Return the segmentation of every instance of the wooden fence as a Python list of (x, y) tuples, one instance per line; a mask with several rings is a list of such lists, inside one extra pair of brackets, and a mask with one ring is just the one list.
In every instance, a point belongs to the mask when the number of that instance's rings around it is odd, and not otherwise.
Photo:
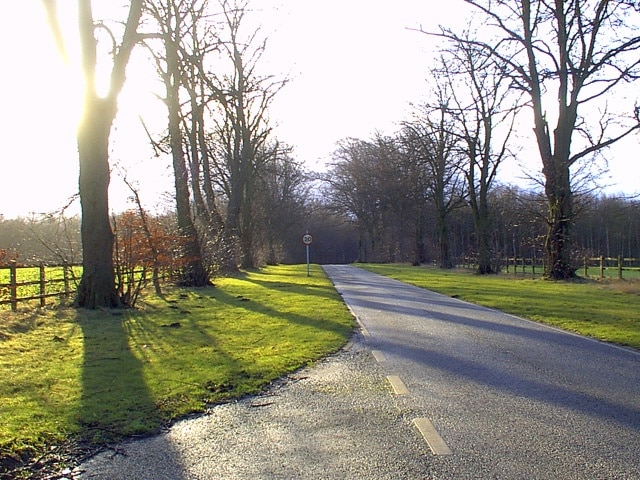
[[(16, 311), (18, 303), (38, 300), (41, 307), (45, 306), (47, 298), (57, 297), (65, 299), (76, 292), (79, 279), (76, 273), (80, 271), (82, 265), (56, 265), (46, 266), (42, 264), (35, 266), (19, 266), (14, 260), (7, 266), (0, 266), (0, 308), (4, 305), (10, 305), (12, 311)], [(177, 270), (169, 268), (165, 268), (160, 270), (160, 279), (164, 281), (171, 279), (175, 279)], [(136, 275), (145, 275), (146, 269), (142, 268), (129, 273)], [(19, 278), (21, 270), (24, 274), (23, 278)], [(5, 271), (9, 271), (8, 277)]]
[[(0, 266), (0, 305), (10, 305), (12, 311), (16, 311), (18, 303), (22, 302), (38, 300), (41, 307), (45, 306), (47, 297), (67, 298), (77, 290), (77, 279), (73, 271), (80, 265), (36, 266), (18, 266), (15, 261), (11, 261), (9, 266)], [(608, 278), (635, 278), (640, 279), (640, 259), (636, 258), (616, 257), (602, 257), (585, 258), (580, 272), (586, 277)], [(520, 257), (509, 257), (501, 260), (501, 269), (507, 273), (526, 275), (542, 275), (544, 271), (544, 266), (539, 259)], [(18, 271), (27, 269), (37, 271), (37, 275), (32, 275), (30, 279), (18, 280)], [(471, 257), (466, 257), (458, 262), (460, 266), (471, 268), (475, 267), (475, 259)], [(8, 282), (3, 282), (3, 270), (9, 270)], [(165, 272), (163, 278), (172, 276)]]
[[(76, 283), (73, 269), (78, 266), (67, 265), (53, 266), (46, 266), (42, 264), (36, 267), (30, 266), (18, 266), (14, 260), (7, 266), (0, 266), (0, 279), (4, 278), (3, 270), (9, 270), (9, 282), (0, 283), (0, 305), (10, 305), (12, 311), (17, 311), (17, 303), (35, 300), (39, 300), (40, 306), (44, 308), (47, 298), (56, 297), (67, 298), (76, 291)], [(37, 275), (30, 275), (31, 279), (18, 280), (18, 271), (27, 270), (37, 270)]]
[[(602, 256), (598, 257), (584, 258), (583, 263), (578, 273), (586, 277), (594, 277), (602, 279), (606, 278), (617, 278), (621, 280), (625, 278), (635, 278), (640, 279), (640, 259), (624, 257), (620, 256), (616, 257), (609, 257)], [(501, 271), (512, 274), (531, 275), (542, 275), (544, 272), (544, 264), (541, 259), (521, 257), (509, 257), (499, 260)], [(476, 266), (475, 258), (470, 257), (466, 257), (460, 261), (460, 265), (468, 268), (472, 268)]]

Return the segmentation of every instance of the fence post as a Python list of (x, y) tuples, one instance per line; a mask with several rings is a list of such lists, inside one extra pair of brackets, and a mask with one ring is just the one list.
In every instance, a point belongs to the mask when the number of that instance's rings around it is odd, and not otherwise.
[(585, 255), (584, 260), (584, 275), (586, 279), (588, 276), (588, 259)]
[(69, 280), (68, 265), (65, 263), (63, 266), (63, 279), (64, 287), (65, 299), (68, 298), (70, 292), (69, 291)]
[(605, 258), (602, 254), (600, 257), (600, 279), (603, 279), (604, 277), (604, 268)]
[(11, 309), (13, 312), (17, 311), (17, 263), (15, 260), (11, 260), (9, 265), (10, 269), (10, 293)]
[(43, 263), (40, 263), (39, 267), (40, 292), (40, 306), (42, 309), (45, 305), (45, 290), (46, 284), (45, 271), (45, 267)]
[(618, 257), (618, 276), (619, 280), (622, 280), (623, 276), (623, 258), (620, 254)]

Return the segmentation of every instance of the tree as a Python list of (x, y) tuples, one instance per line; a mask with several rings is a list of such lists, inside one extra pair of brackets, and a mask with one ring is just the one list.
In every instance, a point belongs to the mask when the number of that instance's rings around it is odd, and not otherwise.
[(450, 214), (464, 204), (464, 191), (461, 170), (462, 157), (457, 146), (458, 138), (453, 132), (453, 117), (450, 113), (448, 105), (451, 99), (446, 85), (436, 85), (434, 105), (426, 105), (413, 121), (405, 122), (400, 137), (406, 156), (414, 158), (414, 163), (422, 170), (419, 175), (426, 200), (432, 202), (435, 210), (437, 229), (437, 241), (439, 249), (438, 261), (440, 268), (448, 269), (453, 267), (450, 245)]
[[(116, 43), (116, 33), (104, 23), (97, 24), (94, 20), (91, 0), (78, 0), (78, 24), (84, 92), (82, 114), (77, 136), (80, 171), (79, 176), (79, 188), (82, 220), (81, 235), (83, 248), (83, 271), (75, 302), (76, 306), (90, 309), (119, 307), (123, 306), (115, 287), (113, 252), (114, 238), (109, 218), (108, 189), (110, 179), (109, 158), (109, 141), (112, 125), (117, 113), (117, 98), (124, 85), (126, 69), (132, 51), (138, 40), (138, 27), (142, 13), (143, 0), (132, 0), (128, 8), (128, 14), (119, 44)], [(96, 83), (98, 56), (98, 42), (96, 33), (104, 30), (111, 41), (112, 66), (108, 91), (104, 96), (99, 94)], [(55, 0), (44, 0), (53, 33), (61, 46)]]
[(545, 194), (547, 199), (546, 276), (555, 279), (568, 279), (576, 274), (571, 259), (571, 229), (575, 214), (570, 170), (582, 161), (593, 162), (603, 150), (640, 128), (640, 117), (637, 104), (631, 111), (628, 104), (617, 107), (610, 101), (625, 83), (636, 81), (640, 75), (640, 38), (637, 27), (638, 11), (637, 2), (622, 0), (498, 0), (464, 0), (484, 15), (484, 31), (495, 35), (498, 41), (491, 43), (479, 38), (471, 39), (464, 38), (447, 29), (441, 30), (444, 37), (480, 48), (503, 63), (503, 73), (515, 87), (528, 95), (533, 116), (535, 138), (541, 160)]
[(196, 10), (190, 1), (175, 1), (165, 2), (149, 2), (147, 8), (158, 25), (164, 51), (162, 55), (155, 55), (157, 68), (162, 78), (166, 93), (165, 102), (168, 114), (168, 139), (174, 174), (178, 225), (182, 238), (183, 255), (185, 259), (179, 284), (183, 286), (205, 286), (211, 283), (208, 270), (204, 264), (200, 241), (194, 221), (192, 217), (189, 186), (189, 171), (187, 167), (184, 145), (185, 141), (182, 128), (181, 93), (184, 80), (184, 64), (190, 61), (181, 56), (182, 51), (180, 47), (181, 40), (200, 18), (206, 2)]
[(380, 197), (384, 188), (381, 179), (376, 170), (380, 160), (371, 153), (371, 145), (362, 140), (350, 138), (341, 141), (333, 155), (333, 163), (330, 169), (322, 178), (327, 186), (324, 193), (333, 211), (345, 217), (355, 219), (357, 224), (359, 236), (359, 251), (358, 260), (364, 262), (378, 259), (379, 246), (382, 242), (383, 225), (381, 208), (382, 204)]
[(269, 158), (257, 179), (255, 195), (254, 222), (257, 230), (256, 239), (260, 246), (260, 257), (265, 259), (268, 264), (278, 264), (284, 259), (286, 244), (291, 245), (292, 240), (296, 246), (300, 244), (300, 232), (304, 232), (304, 220), (307, 213), (307, 202), (310, 186), (307, 175), (301, 164), (295, 161), (292, 156), (292, 148), (276, 142), (265, 147), (266, 151), (261, 153)]
[(446, 57), (441, 58), (441, 69), (442, 79), (448, 83), (448, 88), (451, 92), (451, 101), (448, 108), (455, 121), (454, 133), (460, 140), (460, 150), (468, 162), (463, 169), (466, 179), (468, 200), (473, 216), (477, 241), (477, 255), (478, 273), (484, 274), (496, 273), (491, 245), (491, 213), (489, 203), (489, 195), (500, 165), (511, 155), (508, 145), (513, 133), (515, 117), (519, 107), (518, 98), (513, 96), (507, 77), (502, 75), (503, 67), (501, 60), (490, 55), (488, 51), (473, 44), (469, 39), (455, 43)]
[[(256, 181), (268, 158), (261, 153), (268, 153), (264, 147), (272, 130), (268, 125), (267, 111), (273, 99), (287, 81), (261, 75), (258, 67), (266, 46), (266, 40), (258, 41), (259, 29), (246, 34), (243, 29), (248, 11), (246, 1), (237, 1), (220, 0), (224, 22), (222, 26), (224, 36), (221, 40), (222, 59), (228, 67), (225, 74), (209, 74), (211, 89), (216, 91), (220, 109), (214, 135), (212, 139), (218, 146), (210, 148), (211, 173), (227, 197), (227, 207), (224, 227), (229, 244), (239, 247), (239, 252), (227, 268), (237, 268), (238, 263), (245, 268), (257, 266), (253, 249), (255, 242), (254, 208)], [(205, 182), (212, 180), (204, 178)]]
[(334, 162), (330, 171), (322, 177), (326, 185), (325, 193), (334, 211), (356, 220), (360, 236), (360, 261), (406, 261), (410, 259), (415, 262), (418, 255), (418, 242), (424, 223), (420, 214), (423, 200), (419, 168), (414, 157), (404, 154), (398, 139), (377, 134), (371, 141), (348, 139), (342, 140), (333, 155)]

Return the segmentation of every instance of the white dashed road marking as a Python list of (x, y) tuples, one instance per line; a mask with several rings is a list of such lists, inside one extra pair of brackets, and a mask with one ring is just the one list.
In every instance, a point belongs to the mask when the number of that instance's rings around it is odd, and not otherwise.
[(426, 418), (416, 418), (414, 423), (429, 446), (434, 455), (451, 455), (452, 452), (437, 431), (430, 420)]
[(409, 395), (409, 391), (400, 378), (400, 377), (393, 375), (389, 375), (391, 376), (387, 376), (387, 379), (391, 385), (393, 389), (395, 394), (400, 395)]
[(381, 351), (375, 350), (374, 351), (373, 349), (372, 354), (377, 362), (380, 363), (384, 362), (386, 359), (384, 355)]

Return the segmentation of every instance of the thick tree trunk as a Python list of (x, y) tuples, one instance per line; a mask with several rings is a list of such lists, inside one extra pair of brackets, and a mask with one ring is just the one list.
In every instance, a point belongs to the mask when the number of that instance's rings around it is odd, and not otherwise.
[(558, 280), (574, 278), (576, 269), (572, 266), (571, 255), (570, 237), (571, 225), (574, 217), (569, 167), (556, 167), (554, 172), (548, 166), (545, 170), (546, 183), (545, 189), (548, 205), (548, 229), (545, 241), (545, 249), (547, 260), (545, 266), (545, 277)]
[(80, 167), (79, 186), (82, 219), (81, 234), (83, 249), (83, 271), (74, 304), (78, 307), (91, 309), (102, 308), (114, 308), (122, 306), (116, 291), (113, 258), (113, 246), (114, 238), (109, 218), (108, 189), (110, 178), (108, 155), (108, 149), (111, 124), (115, 114), (115, 105), (107, 99), (94, 98), (85, 98), (85, 114), (78, 131), (77, 140)]
[(181, 276), (177, 283), (182, 286), (190, 286), (201, 287), (211, 284), (210, 279), (203, 262), (200, 248), (200, 244), (197, 232), (191, 216), (189, 197), (187, 168), (186, 167), (184, 157), (181, 151), (175, 151), (173, 155), (173, 163), (175, 178), (176, 200), (177, 209), (178, 225), (183, 242), (182, 247), (182, 252), (184, 263)]
[(491, 248), (491, 238), (489, 209), (486, 198), (487, 194), (487, 189), (482, 189), (480, 196), (480, 201), (473, 206), (474, 213), (475, 231), (477, 238), (478, 257), (477, 259), (478, 265), (477, 272), (480, 274), (495, 274), (496, 270), (493, 265), (493, 256)]
[(451, 258), (451, 251), (449, 233), (449, 225), (448, 223), (446, 203), (441, 189), (440, 194), (436, 200), (438, 231), (438, 242), (439, 256), (438, 261), (440, 268), (447, 269), (453, 268), (453, 261)]
[(83, 272), (74, 305), (88, 309), (122, 307), (116, 290), (113, 260), (113, 234), (109, 220), (108, 189), (110, 178), (108, 154), (110, 131), (117, 112), (117, 97), (125, 82), (125, 70), (135, 43), (142, 7), (142, 0), (132, 0), (121, 44), (114, 56), (110, 89), (105, 98), (100, 98), (95, 90), (96, 68), (97, 63), (95, 30), (91, 0), (78, 1), (78, 22), (85, 92), (82, 119), (77, 135), (80, 171), (79, 186), (82, 219), (81, 232), (83, 247)]
[(246, 181), (245, 186), (244, 205), (242, 215), (242, 224), (240, 240), (242, 259), (241, 267), (245, 269), (248, 269), (257, 267), (255, 245), (256, 247), (253, 213), (253, 185)]
[(496, 272), (493, 266), (493, 256), (491, 250), (489, 238), (489, 233), (486, 227), (486, 222), (482, 222), (483, 225), (476, 228), (476, 232), (478, 237), (478, 265), (477, 272), (480, 274), (494, 274)]
[(422, 206), (419, 210), (416, 225), (416, 229), (415, 242), (416, 240), (415, 248), (413, 265), (416, 266), (420, 265), (426, 262), (427, 256), (427, 249), (426, 245), (425, 234), (426, 214)]
[(442, 207), (438, 205), (438, 235), (439, 257), (439, 267), (442, 269), (449, 269), (453, 268), (453, 263), (451, 257), (450, 248), (449, 227), (446, 209), (444, 208), (444, 203), (442, 203)]

